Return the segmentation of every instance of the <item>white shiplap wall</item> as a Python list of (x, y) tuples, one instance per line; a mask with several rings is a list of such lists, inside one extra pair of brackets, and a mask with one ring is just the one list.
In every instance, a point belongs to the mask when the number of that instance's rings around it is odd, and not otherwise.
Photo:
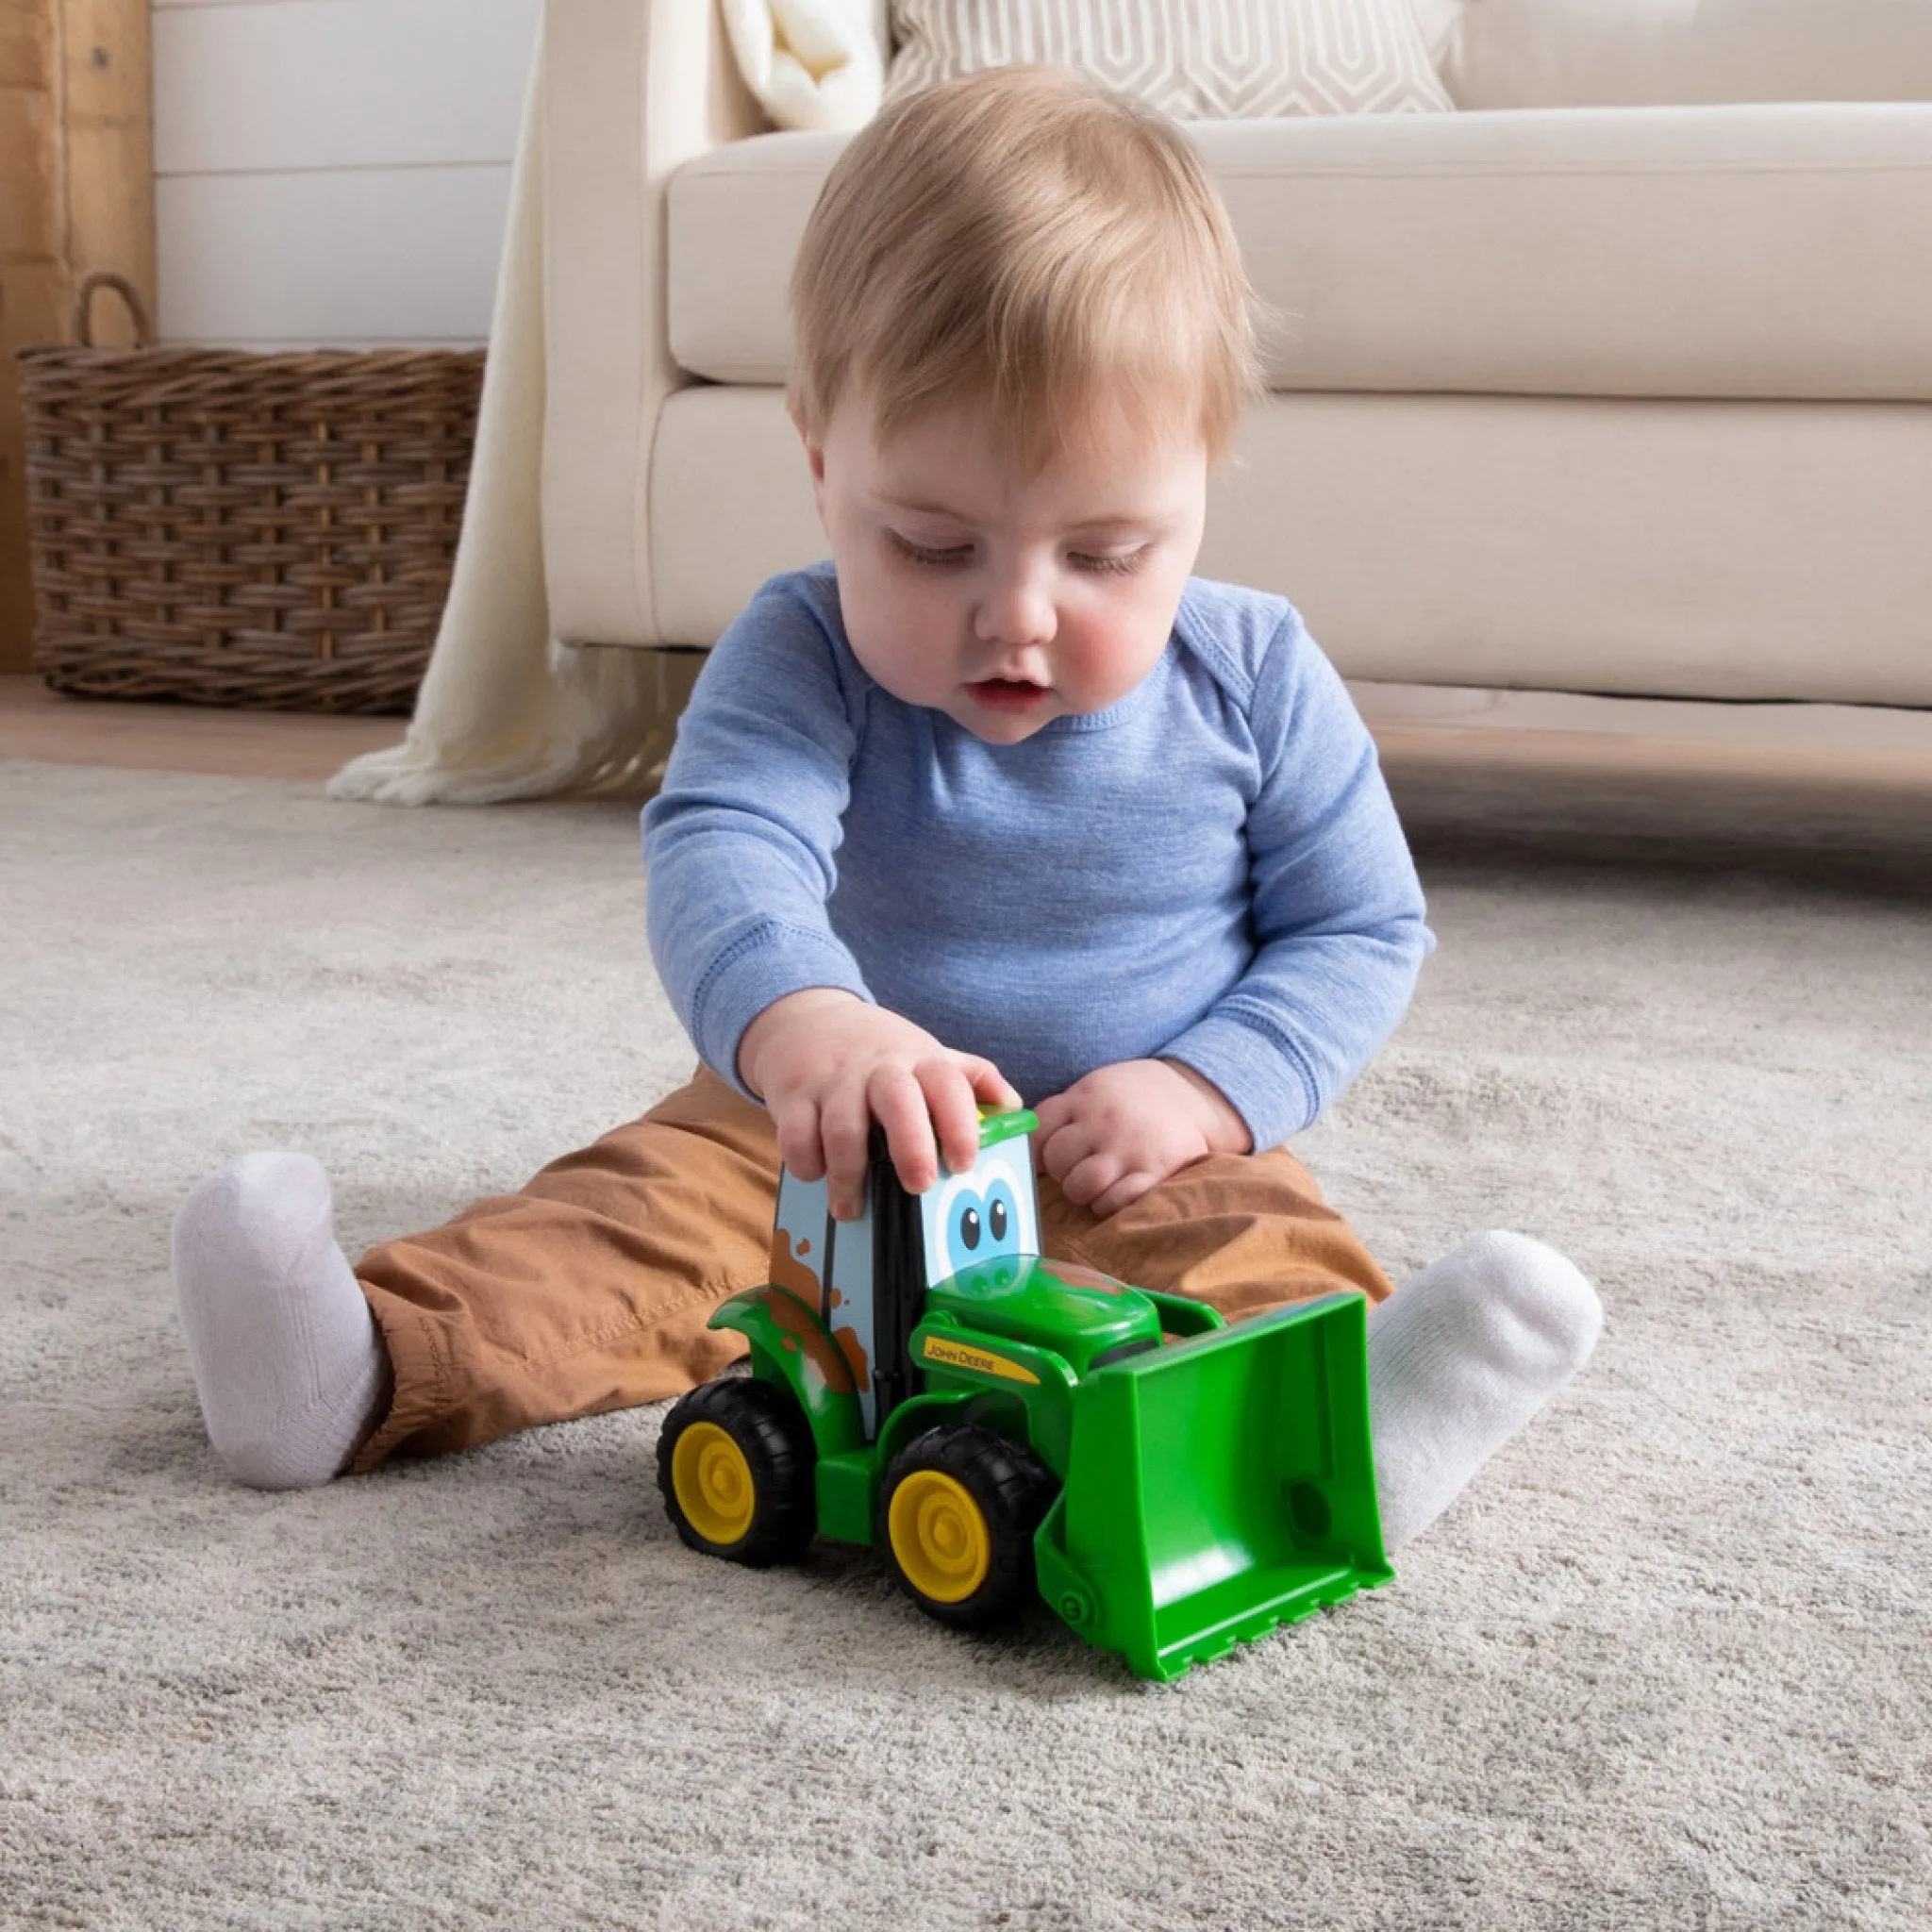
[(253, 347), (477, 344), (487, 337), (524, 90), (537, 37), (541, 0), (153, 0), (158, 329), (163, 340)]

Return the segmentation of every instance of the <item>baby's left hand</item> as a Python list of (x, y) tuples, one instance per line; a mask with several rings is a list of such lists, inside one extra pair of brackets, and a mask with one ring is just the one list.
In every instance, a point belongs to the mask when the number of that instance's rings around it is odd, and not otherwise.
[(1170, 1060), (1140, 1059), (1103, 1066), (1037, 1106), (1040, 1163), (1071, 1201), (1103, 1219), (1124, 1208), (1179, 1169), (1212, 1153), (1246, 1153), (1252, 1144), (1245, 1124), (1218, 1089), (1192, 1069)]

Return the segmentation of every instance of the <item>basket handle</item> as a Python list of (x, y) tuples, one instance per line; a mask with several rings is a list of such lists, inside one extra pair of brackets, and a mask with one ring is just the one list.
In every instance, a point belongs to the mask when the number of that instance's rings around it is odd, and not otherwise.
[(120, 296), (129, 310), (135, 325), (136, 348), (144, 349), (154, 346), (154, 335), (145, 307), (138, 291), (130, 282), (117, 274), (103, 271), (91, 274), (81, 283), (76, 298), (75, 334), (79, 345), (90, 348), (93, 346), (91, 317), (93, 295), (103, 287), (110, 288)]

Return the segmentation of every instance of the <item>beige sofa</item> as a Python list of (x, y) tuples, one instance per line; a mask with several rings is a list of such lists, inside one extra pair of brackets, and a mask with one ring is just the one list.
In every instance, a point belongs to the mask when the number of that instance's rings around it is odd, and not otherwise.
[[(1289, 594), (1347, 677), (1385, 683), (1887, 707), (1932, 707), (1932, 1), (1421, 0), (1457, 113), (1194, 124), (1191, 130), (1223, 187), (1259, 292), (1295, 319), (1214, 498), (1200, 570)], [(543, 345), (540, 548), (556, 676), (573, 646), (708, 646), (764, 576), (824, 552), (781, 390), (791, 348), (782, 295), (796, 240), (842, 134), (769, 132), (738, 76), (714, 10), (692, 0), (550, 0), (539, 82)], [(1793, 100), (1819, 75), (1839, 94), (1916, 93), (1917, 99)]]

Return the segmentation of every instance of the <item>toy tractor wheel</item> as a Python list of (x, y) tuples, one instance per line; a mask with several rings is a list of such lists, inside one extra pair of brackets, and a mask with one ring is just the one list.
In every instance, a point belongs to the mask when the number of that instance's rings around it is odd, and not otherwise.
[(683, 1541), (694, 1550), (757, 1568), (800, 1557), (815, 1534), (815, 1446), (807, 1420), (788, 1393), (753, 1378), (724, 1377), (693, 1390), (676, 1404), (664, 1424), (658, 1445), (658, 1482), (670, 1519)]
[(943, 1425), (918, 1436), (894, 1457), (880, 1491), (877, 1537), (902, 1587), (926, 1614), (956, 1628), (982, 1629), (1008, 1620), (1033, 1600), (1035, 1592), (1033, 1537), (1056, 1492), (1052, 1476), (1028, 1450), (988, 1430), (971, 1425)]

